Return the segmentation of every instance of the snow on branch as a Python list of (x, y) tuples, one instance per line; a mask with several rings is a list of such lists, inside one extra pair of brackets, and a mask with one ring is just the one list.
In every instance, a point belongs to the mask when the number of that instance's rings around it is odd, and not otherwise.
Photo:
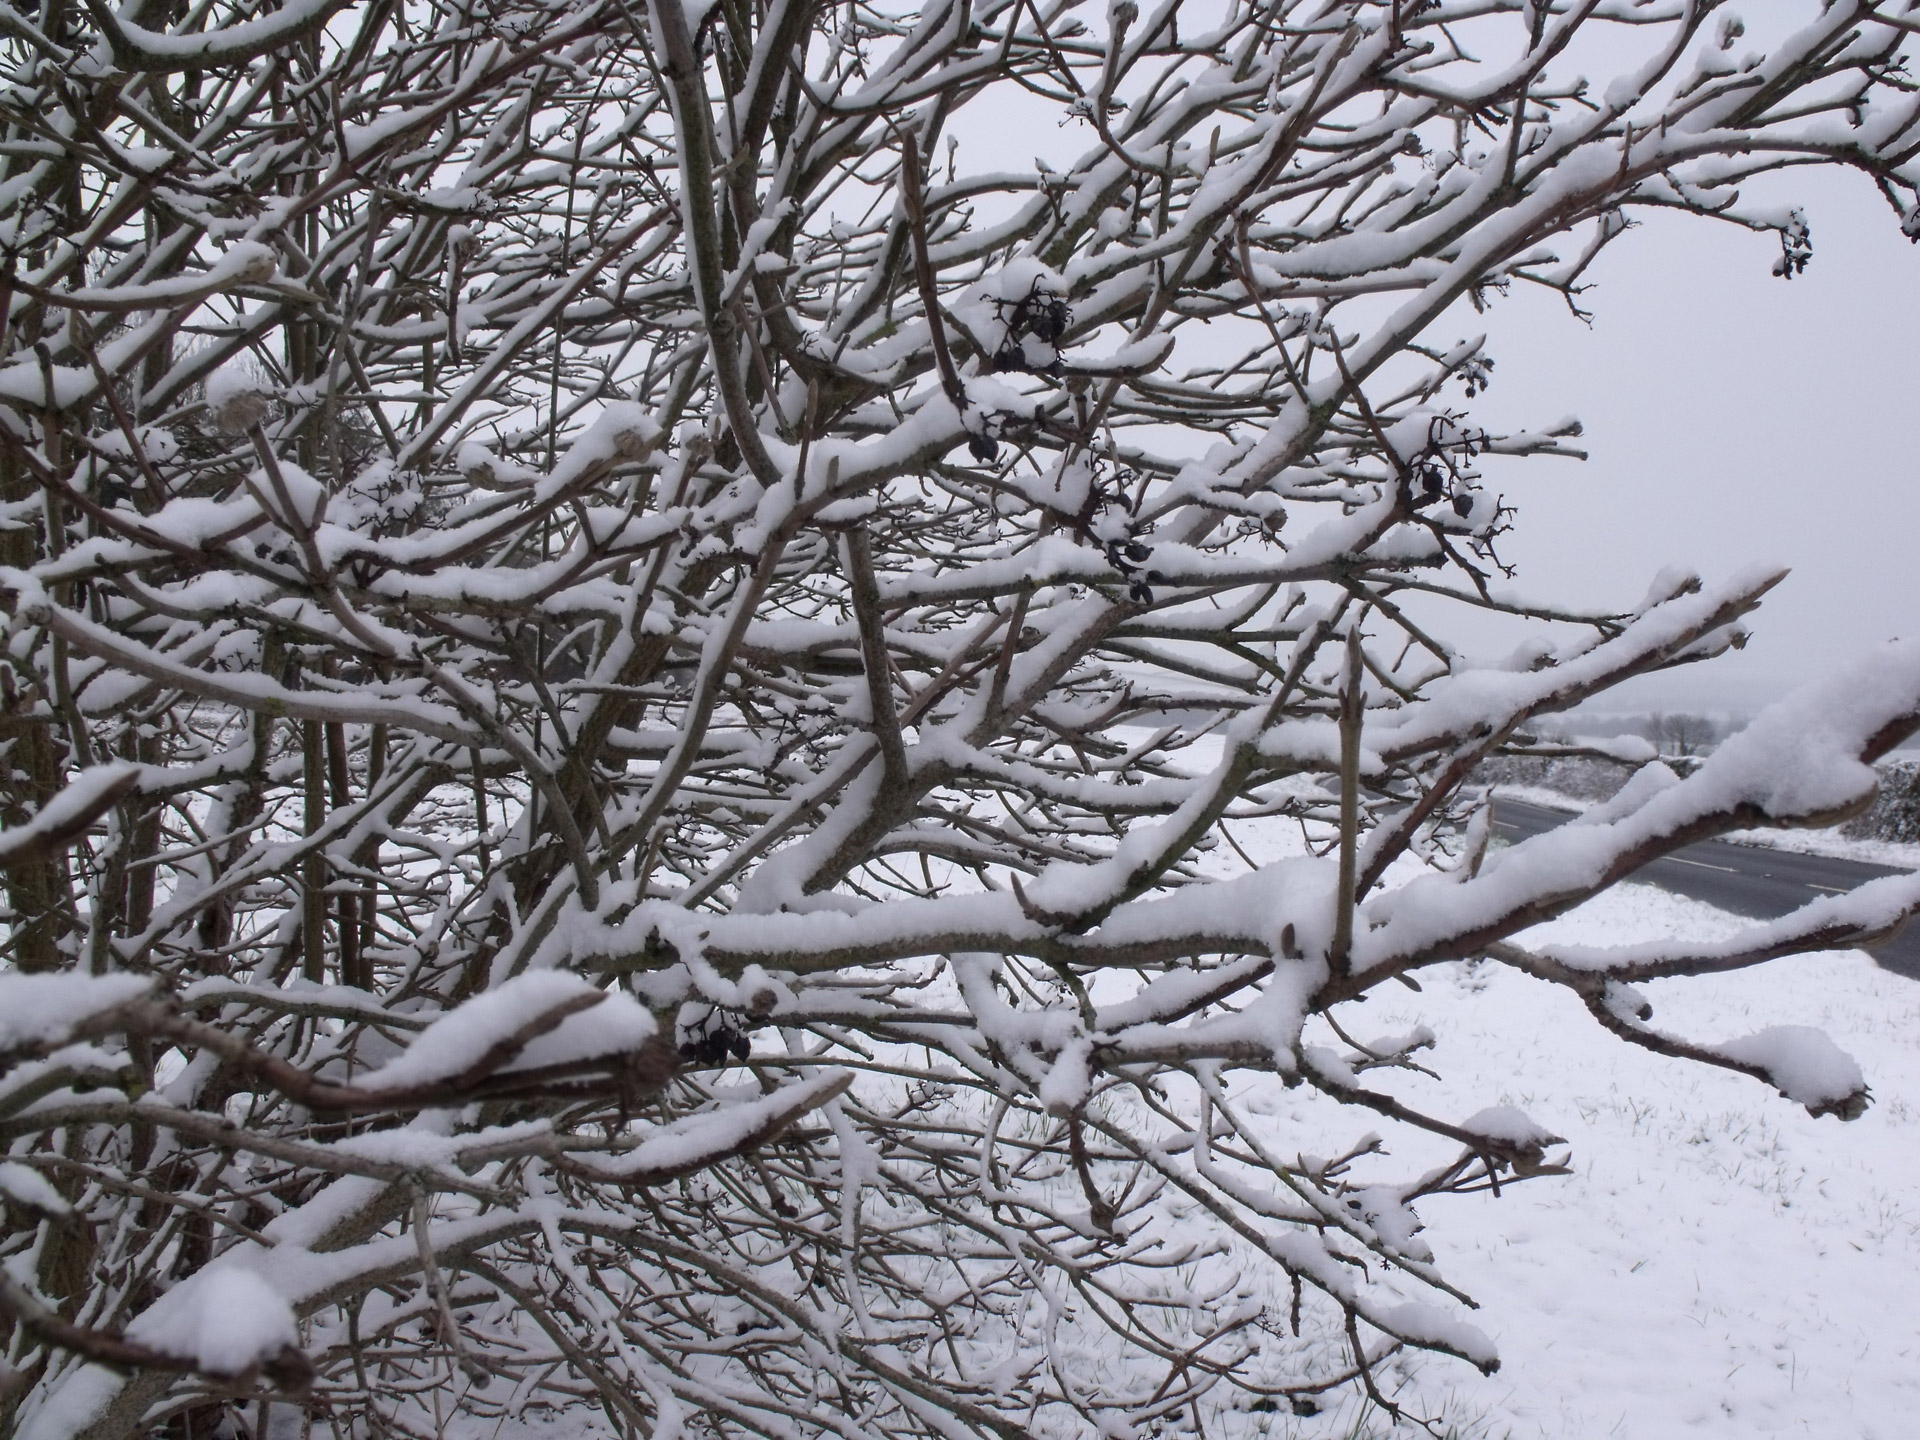
[[(1691, 841), (1746, 826), (1825, 824), (1869, 801), (1875, 761), (1920, 723), (1920, 648), (1887, 646), (1775, 709), (1680, 780), (1639, 744), (1549, 741), (1545, 724), (1621, 684), (1742, 645), (1783, 571), (1667, 572), (1582, 608), (1513, 562), (1497, 465), (1580, 458), (1563, 405), (1499, 434), (1483, 418), (1499, 332), (1478, 315), (1529, 285), (1584, 314), (1586, 271), (1607, 246), (1669, 244), (1648, 210), (1759, 231), (1753, 265), (1789, 280), (1822, 263), (1807, 211), (1753, 199), (1753, 178), (1834, 163), (1861, 172), (1919, 233), (1905, 24), (1860, 1), (1783, 0), (1784, 38), (1736, 64), (1687, 7), (1242, 4), (1207, 12), (933, 0), (898, 11), (807, 6), (288, 3), (168, 14), (96, 0), (33, 21), (0, 13), (0, 321), (0, 1107), (3, 1304), (17, 1324), (0, 1430), (44, 1440), (116, 1440), (154, 1424), (224, 1434), (271, 1397), (396, 1433), (489, 1432), (539, 1411), (571, 1435), (690, 1428), (871, 1440), (1123, 1436), (1190, 1421), (1210, 1434), (1347, 1393), (1393, 1411), (1391, 1357), (1411, 1349), (1497, 1364), (1419, 1208), (1565, 1172), (1555, 1117), (1415, 1102), (1451, 1056), (1430, 1026), (1373, 1041), (1355, 1006), (1446, 961), (1489, 956), (1572, 990), (1623, 1043), (1752, 1075), (1820, 1113), (1858, 1114), (1867, 1077), (1796, 1030), (1708, 1045), (1651, 1028), (1631, 987), (1873, 940), (1920, 908), (1910, 880), (1880, 880), (1710, 945), (1530, 946), (1522, 934)], [(1638, 769), (1612, 803), (1549, 835), (1500, 846), (1480, 768), (1490, 755), (1581, 753)], [(1472, 652), (1487, 616), (1517, 633), (1503, 656)], [(1455, 1157), (1396, 1160), (1391, 1133)]]

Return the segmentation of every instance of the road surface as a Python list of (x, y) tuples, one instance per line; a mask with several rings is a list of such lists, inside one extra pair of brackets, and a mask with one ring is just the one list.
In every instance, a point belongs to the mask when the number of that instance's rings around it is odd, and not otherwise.
[[(1893, 867), (1721, 841), (1705, 841), (1683, 848), (1644, 867), (1632, 877), (1740, 915), (1766, 919), (1781, 916), (1822, 894), (1842, 893), (1871, 878), (1903, 872)], [(1494, 831), (1498, 838), (1513, 842), (1537, 834), (1572, 818), (1568, 812), (1501, 797), (1495, 801)], [(1869, 951), (1884, 968), (1920, 981), (1920, 921), (1915, 921), (1890, 940)]]

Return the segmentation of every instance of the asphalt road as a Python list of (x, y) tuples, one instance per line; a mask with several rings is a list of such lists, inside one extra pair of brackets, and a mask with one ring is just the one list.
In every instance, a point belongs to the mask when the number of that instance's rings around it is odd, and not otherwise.
[[(1719, 841), (1705, 841), (1681, 849), (1642, 868), (1632, 877), (1737, 914), (1766, 919), (1786, 914), (1822, 894), (1842, 893), (1871, 878), (1903, 872), (1892, 867)], [(1514, 842), (1553, 828), (1571, 818), (1570, 813), (1502, 797), (1495, 802), (1494, 832), (1498, 838)], [(1920, 923), (1911, 923), (1897, 935), (1869, 952), (1884, 968), (1920, 981)]]

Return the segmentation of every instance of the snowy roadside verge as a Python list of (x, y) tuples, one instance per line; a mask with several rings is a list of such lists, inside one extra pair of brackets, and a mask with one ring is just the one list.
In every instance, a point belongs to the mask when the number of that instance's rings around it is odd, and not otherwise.
[[(1500, 1345), (1502, 1370), (1484, 1379), (1462, 1366), (1422, 1360), (1399, 1397), (1419, 1413), (1444, 1414), (1458, 1436), (1541, 1440), (1618, 1435), (1643, 1440), (1747, 1440), (1757, 1435), (1886, 1440), (1909, 1435), (1920, 1403), (1920, 1345), (1910, 1301), (1920, 1282), (1920, 990), (1854, 951), (1794, 957), (1734, 974), (1647, 985), (1661, 1026), (1707, 1040), (1778, 1024), (1818, 1024), (1865, 1066), (1876, 1102), (1857, 1123), (1818, 1120), (1752, 1080), (1628, 1048), (1600, 1030), (1568, 996), (1495, 964), (1456, 964), (1428, 972), (1422, 996), (1380, 997), (1369, 1020), (1384, 1031), (1425, 1022), (1437, 1033), (1436, 1079), (1408, 1085), (1406, 1098), (1453, 1114), (1509, 1103), (1569, 1140), (1575, 1172), (1488, 1195), (1421, 1204), (1443, 1268), (1484, 1307), (1475, 1317)], [(1716, 939), (1746, 923), (1711, 907), (1643, 885), (1625, 884), (1522, 938), (1523, 943), (1619, 944), (1660, 935)], [(1352, 1400), (1338, 1414), (1291, 1432), (1306, 1438), (1410, 1433), (1366, 1426)], [(1272, 1097), (1279, 1116), (1295, 1103), (1282, 1091)]]

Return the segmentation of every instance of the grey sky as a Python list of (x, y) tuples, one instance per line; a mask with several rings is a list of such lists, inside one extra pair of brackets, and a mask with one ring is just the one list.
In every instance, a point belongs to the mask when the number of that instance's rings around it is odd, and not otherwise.
[[(1609, 607), (1633, 605), (1662, 566), (1688, 564), (1711, 580), (1758, 560), (1780, 560), (1794, 570), (1750, 622), (1755, 635), (1745, 651), (1621, 688), (1607, 706), (1747, 711), (1866, 648), (1920, 626), (1920, 450), (1912, 403), (1920, 322), (1920, 256), (1866, 176), (1822, 170), (1768, 176), (1748, 196), (1805, 208), (1815, 249), (1811, 266), (1791, 282), (1771, 275), (1778, 238), (1692, 217), (1656, 216), (1609, 246), (1585, 277), (1591, 325), (1578, 322), (1555, 294), (1520, 284), (1480, 315), (1463, 303), (1425, 337), (1440, 346), (1484, 332), (1496, 363), (1491, 390), (1471, 402), (1450, 386), (1444, 401), (1493, 431), (1542, 427), (1573, 413), (1586, 425), (1587, 463), (1545, 459), (1492, 463), (1486, 479), (1520, 508), (1515, 530), (1500, 545), (1519, 588), (1544, 599)], [(1038, 157), (1065, 167), (1091, 143), (1090, 131), (1038, 96), (1001, 96), (990, 115), (965, 109), (953, 126), (962, 174)], [(1597, 86), (1645, 61), (1649, 39), (1624, 27), (1592, 26), (1560, 67), (1584, 74)], [(1738, 50), (1765, 50), (1808, 15), (1808, 6), (1752, 7)], [(1505, 651), (1520, 634), (1454, 609), (1448, 633), (1467, 648)], [(1188, 334), (1172, 367), (1194, 362), (1205, 339)], [(1552, 247), (1569, 256), (1585, 240), (1584, 232)], [(1365, 303), (1342, 309), (1357, 328)]]
[(1792, 282), (1771, 276), (1776, 239), (1682, 217), (1661, 217), (1621, 239), (1590, 272), (1592, 326), (1579, 324), (1551, 294), (1515, 292), (1484, 316), (1462, 315), (1461, 328), (1488, 330), (1496, 381), (1474, 411), (1491, 428), (1541, 424), (1573, 412), (1587, 424), (1588, 463), (1530, 461), (1504, 466), (1496, 482), (1522, 506), (1518, 527), (1504, 547), (1523, 584), (1571, 599), (1609, 604), (1635, 599), (1659, 565), (1678, 561), (1718, 575), (1752, 560), (1779, 558), (1795, 570), (1754, 619), (1755, 637), (1747, 649), (1686, 674), (1641, 682), (1638, 694), (1650, 703), (1744, 707), (1920, 622), (1920, 479), (1914, 420), (1914, 337), (1920, 333), (1920, 253), (1901, 236), (1895, 219), (1864, 177), (1807, 172), (1775, 178), (1769, 189), (1804, 205), (1813, 231), (1814, 262)]

